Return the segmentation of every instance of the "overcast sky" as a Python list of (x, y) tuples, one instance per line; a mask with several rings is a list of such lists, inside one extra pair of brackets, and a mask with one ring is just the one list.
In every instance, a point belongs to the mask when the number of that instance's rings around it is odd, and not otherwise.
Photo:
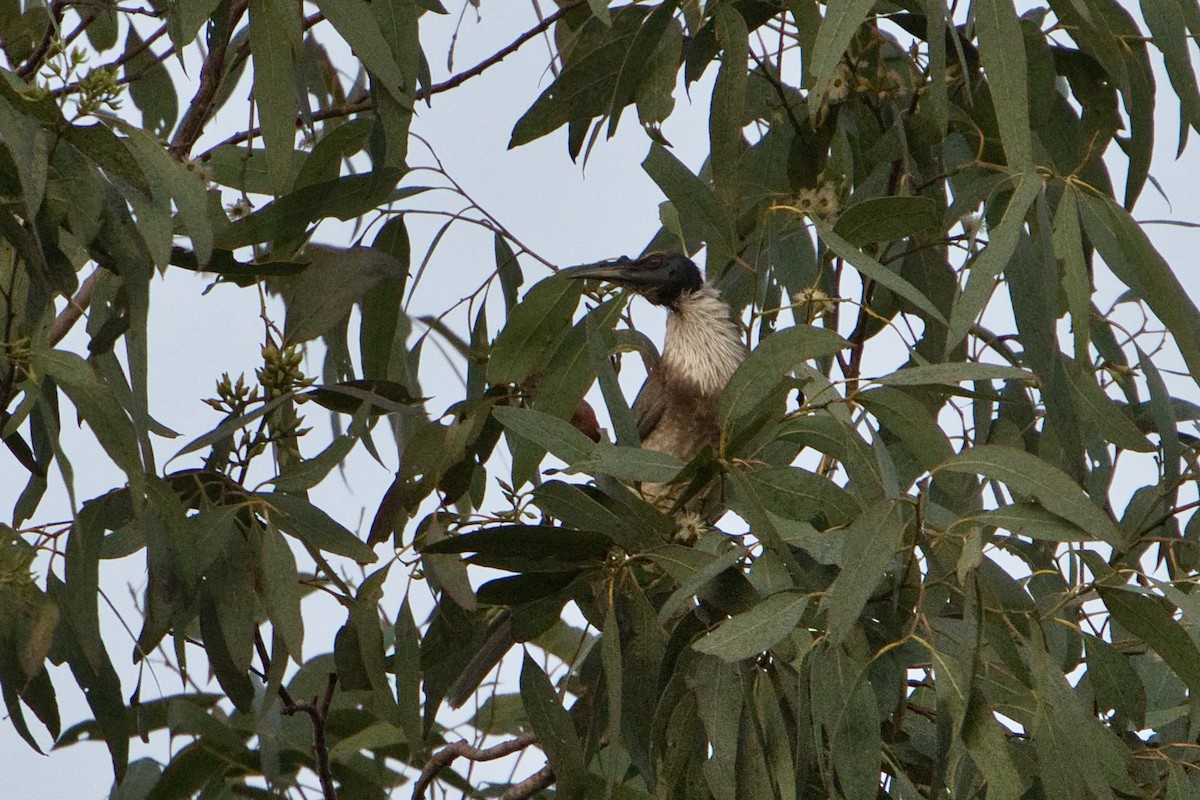
[[(550, 80), (547, 44), (536, 40), (480, 76), (420, 107), (412, 129), (430, 141), (450, 174), (484, 207), (525, 244), (555, 264), (566, 265), (640, 251), (657, 229), (661, 193), (639, 167), (650, 143), (630, 113), (624, 116), (616, 139), (597, 144), (585, 171), (566, 156), (565, 129), (511, 152), (505, 149), (512, 126)], [(182, 436), (158, 449), (164, 457), (220, 422), (217, 414), (201, 403), (223, 372), (252, 374), (260, 362), (261, 330), (256, 292), (220, 285), (203, 295), (209, 281), (174, 269), (154, 284), (150, 326), (151, 413)], [(15, 798), (105, 798), (112, 778), (107, 752), (101, 744), (78, 745), (44, 758), (31, 751), (7, 724), (0, 724), (0, 748), (6, 764), (5, 791)], [(438, 311), (480, 283), (493, 270), (492, 237), (485, 230), (458, 226), (441, 243), (409, 312), (414, 316)], [(1174, 162), (1177, 109), (1165, 77), (1160, 72), (1159, 145), (1153, 173), (1175, 205), (1173, 212), (1149, 185), (1134, 215), (1140, 218), (1192, 219), (1190, 203), (1200, 171), (1196, 149)], [(332, 475), (312, 498), (354, 530), (367, 525), (392, 477), (396, 456), (382, 432), (377, 436), (387, 469), (357, 450), (342, 478)], [(455, 72), (470, 67), (537, 22), (528, 4), (483, 4), (481, 24), (469, 8), (456, 46)], [(711, 72), (687, 94), (677, 89), (675, 112), (663, 127), (679, 158), (696, 170), (707, 151), (707, 110), (711, 89)], [(64, 442), (75, 467), (77, 497), (84, 500), (117, 486), (119, 474), (85, 434), (72, 434), (73, 419), (64, 416)], [(1147, 231), (1195, 297), (1200, 286), (1194, 261), (1200, 236), (1192, 230), (1154, 226)], [(437, 82), (447, 76), (445, 53), (459, 10), (457, 1), (450, 17), (425, 16), (421, 37)], [(125, 582), (142, 588), (145, 560), (140, 554), (123, 565), (107, 565), (102, 576), (119, 607), (129, 608)], [(315, 613), (306, 605), (306, 652), (311, 655), (328, 648), (344, 613)], [(431, 412), (441, 412), (461, 389), (450, 369), (423, 375)], [(129, 667), (130, 636), (111, 618), (105, 636), (129, 696), (135, 674)], [(65, 727), (90, 715), (68, 672), (57, 683)], [(415, 267), (441, 220), (412, 216), (410, 220)], [(55, 485), (34, 522), (69, 518), (64, 493)], [(309, 406), (308, 419), (316, 426), (309, 454), (328, 427), (325, 413)], [(0, 508), (7, 517), (20, 487), (0, 481)], [(529, 258), (523, 260), (527, 286), (547, 274), (543, 266)], [(161, 669), (155, 674), (165, 693), (178, 692), (178, 681)], [(165, 739), (158, 737), (150, 750), (134, 739), (133, 757), (161, 751)], [(0, 474), (15, 475), (20, 469), (6, 452), (0, 453)], [(639, 321), (661, 325), (657, 311), (635, 306)], [(431, 163), (416, 140), (409, 151), (411, 164)], [(63, 344), (82, 352), (87, 340), (78, 331)], [(320, 239), (336, 242), (343, 228), (323, 227)], [(1102, 289), (1101, 305), (1120, 291), (1110, 283)], [(197, 145), (197, 153), (228, 134), (222, 131)], [(168, 470), (196, 465), (196, 456), (169, 465)], [(442, 194), (445, 209), (458, 210), (462, 204)], [(1113, 158), (1114, 173), (1124, 174), (1124, 158)], [(426, 178), (414, 173), (405, 184), (422, 184)], [(438, 357), (427, 347), (426, 365), (434, 365)], [(320, 361), (310, 362), (309, 373), (319, 373)], [(146, 692), (155, 691), (148, 675)], [(456, 329), (466, 332), (463, 318)]]

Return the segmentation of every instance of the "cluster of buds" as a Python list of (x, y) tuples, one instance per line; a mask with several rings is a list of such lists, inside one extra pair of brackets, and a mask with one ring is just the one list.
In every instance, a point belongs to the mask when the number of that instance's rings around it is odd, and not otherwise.
[(115, 111), (119, 110), (121, 103), (120, 98), (123, 88), (119, 81), (116, 66), (103, 66), (98, 68), (89, 70), (79, 82), (78, 115), (83, 117), (104, 109)]
[(245, 382), (244, 375), (240, 375), (235, 383), (228, 373), (223, 373), (221, 380), (217, 382), (216, 389), (217, 397), (205, 399), (204, 402), (215, 410), (223, 413), (240, 414), (248, 404), (257, 400), (257, 392), (252, 394), (250, 388)]
[(256, 369), (256, 376), (265, 393), (268, 400), (274, 399), (294, 390), (309, 387), (314, 380), (306, 377), (301, 368), (303, 354), (295, 345), (291, 345), (282, 350), (271, 341), (262, 348), (263, 367)]

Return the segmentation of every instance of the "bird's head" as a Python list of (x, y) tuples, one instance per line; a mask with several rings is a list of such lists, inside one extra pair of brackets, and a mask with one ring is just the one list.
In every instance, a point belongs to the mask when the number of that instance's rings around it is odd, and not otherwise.
[(626, 257), (561, 269), (560, 274), (573, 279), (594, 279), (603, 280), (628, 289), (647, 298), (651, 302), (661, 306), (674, 307), (681, 295), (699, 290), (704, 283), (698, 267), (687, 257), (678, 253), (654, 252), (637, 259)]

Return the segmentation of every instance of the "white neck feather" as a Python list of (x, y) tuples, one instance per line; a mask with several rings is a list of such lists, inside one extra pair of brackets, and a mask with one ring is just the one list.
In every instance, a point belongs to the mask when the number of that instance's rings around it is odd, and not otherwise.
[(703, 394), (714, 394), (720, 392), (747, 355), (738, 325), (730, 317), (730, 311), (716, 290), (706, 286), (694, 292), (681, 295), (667, 321), (666, 336), (661, 367), (693, 382)]

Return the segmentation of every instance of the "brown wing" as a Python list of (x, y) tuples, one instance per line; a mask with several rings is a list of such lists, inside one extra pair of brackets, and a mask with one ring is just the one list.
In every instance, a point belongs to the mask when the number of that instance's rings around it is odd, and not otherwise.
[(662, 418), (666, 404), (666, 389), (664, 385), (662, 371), (658, 369), (651, 369), (632, 406), (640, 440), (644, 442)]

